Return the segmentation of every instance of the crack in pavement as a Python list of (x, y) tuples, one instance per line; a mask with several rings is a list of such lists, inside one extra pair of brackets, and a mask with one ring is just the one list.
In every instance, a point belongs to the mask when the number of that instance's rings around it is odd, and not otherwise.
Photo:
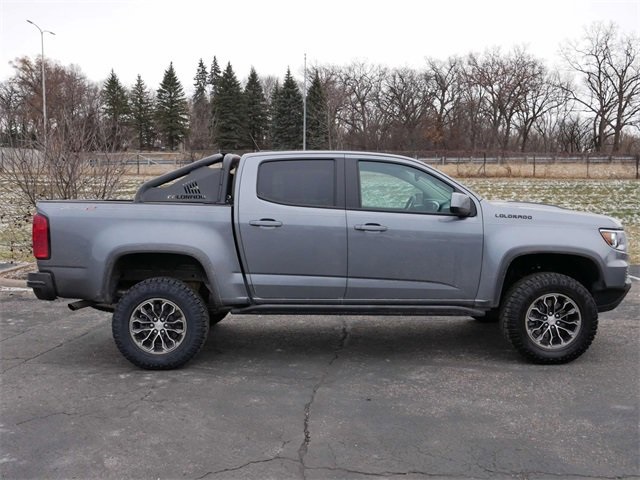
[[(130, 392), (124, 392), (114, 395), (114, 401), (117, 401), (117, 397), (129, 396), (142, 390), (146, 390), (145, 394), (128, 402), (118, 409), (127, 413), (123, 415), (104, 415), (94, 409), (87, 411), (76, 411), (71, 413), (66, 411), (53, 412), (43, 415), (26, 419), (19, 422), (15, 423), (15, 427), (42, 420), (55, 416), (60, 415), (79, 418), (88, 417), (105, 420), (122, 419), (131, 418), (136, 409), (129, 410), (131, 406), (143, 402), (158, 403), (162, 403), (167, 400), (152, 400), (148, 398), (152, 395), (159, 386), (142, 386)], [(84, 396), (83, 401), (100, 398), (104, 400), (104, 396)]]
[(15, 424), (15, 426), (19, 426), (32, 422), (49, 418), (53, 416), (61, 415), (70, 416), (75, 416), (79, 414), (75, 413), (70, 413), (62, 411), (63, 412), (55, 412), (45, 415), (37, 417), (35, 417), (25, 420), (19, 422)]
[(64, 341), (61, 343), (42, 352), (41, 352), (34, 356), (25, 359), (21, 362), (2, 371), (0, 374), (3, 374), (20, 366), (30, 361), (40, 357), (43, 355), (63, 346), (68, 343), (79, 339), (95, 331), (94, 329), (91, 329), (77, 336)]
[(311, 441), (310, 420), (311, 408), (314, 402), (317, 393), (324, 383), (330, 372), (332, 366), (346, 346), (349, 340), (350, 332), (345, 320), (343, 318), (342, 325), (341, 336), (337, 347), (334, 351), (334, 355), (327, 364), (319, 380), (313, 387), (310, 400), (305, 404), (304, 411), (304, 416), (303, 431), (304, 435), (303, 440), (298, 450), (298, 458), (300, 465), (302, 478), (306, 480), (306, 475), (305, 471), (307, 468), (304, 462), (305, 457), (307, 454), (309, 445)]
[(20, 336), (30, 332), (30, 331), (40, 328), (38, 327), (31, 327), (33, 328), (29, 328), (26, 330), (11, 336), (4, 338), (1, 341), (0, 339), (0, 343), (2, 343), (9, 340)]
[[(384, 478), (413, 475), (420, 475), (425, 477), (446, 478), (478, 478), (469, 474), (451, 473), (436, 473), (417, 470), (371, 472), (353, 469), (337, 467), (305, 467), (306, 470), (341, 472), (358, 475)], [(599, 480), (624, 480), (626, 479), (639, 478), (635, 475), (625, 474), (614, 476), (586, 476), (582, 474), (566, 473), (554, 473), (538, 471), (501, 471), (499, 470), (493, 471), (482, 468), (489, 474), (489, 479), (493, 475), (502, 475), (512, 477), (528, 479), (531, 475), (544, 477), (547, 476), (563, 478), (575, 478)]]
[(608, 476), (604, 475), (600, 476), (596, 475), (587, 475), (576, 473), (561, 473), (538, 471), (499, 471), (501, 470), (494, 471), (484, 468), (483, 469), (491, 475), (498, 474), (513, 476), (521, 476), (527, 479), (533, 476), (547, 477), (570, 478), (601, 480), (613, 480), (636, 479), (638, 478), (637, 474), (624, 474), (612, 476)]
[(425, 472), (416, 470), (398, 471), (371, 472), (345, 468), (335, 467), (336, 468), (326, 467), (307, 467), (308, 470), (323, 470), (337, 472), (342, 472), (352, 474), (356, 474), (364, 476), (379, 477), (387, 478), (397, 476), (420, 475), (427, 477), (446, 478), (469, 478), (458, 474), (449, 474)]
[(231, 467), (215, 471), (210, 471), (200, 476), (195, 478), (195, 480), (200, 480), (210, 476), (218, 475), (219, 474), (237, 471), (245, 468), (251, 465), (258, 464), (268, 463), (276, 460), (280, 460), (292, 462), (298, 464), (298, 460), (286, 457), (282, 457), (281, 454), (285, 446), (291, 441), (283, 441), (277, 452), (275, 456), (265, 459), (255, 460), (249, 461), (241, 465), (235, 467)]

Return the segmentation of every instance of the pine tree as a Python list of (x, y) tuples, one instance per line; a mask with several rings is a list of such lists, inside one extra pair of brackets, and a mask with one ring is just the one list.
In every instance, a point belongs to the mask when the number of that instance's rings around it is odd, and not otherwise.
[(280, 82), (276, 80), (271, 92), (268, 105), (268, 122), (269, 126), (268, 133), (267, 144), (270, 148), (274, 148), (273, 143), (275, 124), (274, 120), (276, 117), (276, 105), (278, 104), (280, 93), (281, 88), (279, 83)]
[(244, 91), (244, 96), (246, 112), (246, 130), (250, 141), (254, 149), (259, 149), (264, 148), (266, 140), (268, 116), (266, 101), (261, 83), (255, 70), (252, 66)]
[(288, 68), (282, 87), (279, 90), (278, 94), (274, 101), (275, 105), (274, 113), (272, 121), (273, 140), (273, 147), (276, 149), (302, 149), (303, 109), (303, 100), (299, 89)]
[(246, 131), (246, 111), (241, 87), (239, 82), (236, 77), (230, 62), (217, 83), (217, 90), (213, 100), (213, 108), (216, 113), (217, 117), (215, 128), (215, 138), (219, 148), (222, 151), (227, 151), (243, 149), (248, 146)]
[(201, 58), (198, 64), (196, 75), (194, 78), (194, 91), (193, 100), (194, 104), (201, 100), (207, 100), (207, 92), (209, 81), (208, 74), (205, 66)]
[(169, 68), (165, 71), (163, 79), (157, 92), (157, 97), (156, 116), (158, 124), (158, 129), (171, 150), (175, 149), (184, 138), (188, 129), (188, 106), (182, 86), (177, 77), (171, 61)]
[(214, 56), (213, 59), (208, 78), (208, 83), (211, 87), (211, 96), (215, 96), (217, 89), (217, 85), (220, 79), (222, 73), (217, 60), (216, 56)]
[(210, 113), (211, 111), (208, 92), (209, 88), (209, 81), (207, 71), (202, 59), (200, 59), (194, 79), (194, 93), (192, 98), (190, 123), (189, 142), (189, 148), (197, 150), (204, 150), (210, 146)]
[(118, 150), (122, 148), (124, 140), (125, 130), (129, 108), (128, 96), (125, 88), (123, 87), (113, 69), (112, 68), (110, 75), (106, 81), (101, 92), (102, 112), (107, 123), (108, 133), (107, 143), (108, 148)]
[(213, 142), (215, 143), (215, 133), (217, 129), (217, 125), (218, 115), (216, 111), (216, 102), (214, 101), (218, 88), (221, 76), (221, 71), (216, 57), (214, 55), (208, 78), (208, 83), (210, 87), (210, 105), (211, 107), (209, 119), (209, 129), (213, 136)]
[(307, 94), (307, 123), (306, 142), (309, 149), (319, 150), (328, 148), (327, 99), (318, 72), (316, 71)]
[(140, 149), (149, 148), (153, 145), (154, 135), (153, 121), (154, 111), (154, 104), (151, 92), (147, 88), (140, 75), (138, 75), (134, 86), (131, 92), (131, 121), (133, 129), (138, 139), (138, 146)]

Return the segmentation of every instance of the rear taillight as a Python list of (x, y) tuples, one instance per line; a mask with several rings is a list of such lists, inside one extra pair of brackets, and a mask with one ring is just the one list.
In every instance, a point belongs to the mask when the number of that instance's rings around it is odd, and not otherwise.
[(33, 218), (32, 229), (32, 237), (33, 253), (36, 259), (45, 260), (50, 258), (50, 243), (48, 218), (41, 214), (35, 214)]

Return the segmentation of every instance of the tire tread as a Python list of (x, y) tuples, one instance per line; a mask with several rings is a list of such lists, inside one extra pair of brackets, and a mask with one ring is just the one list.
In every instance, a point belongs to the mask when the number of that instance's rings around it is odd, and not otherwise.
[[(577, 358), (587, 350), (595, 338), (598, 325), (598, 316), (596, 304), (588, 290), (580, 283), (571, 277), (561, 274), (549, 272), (531, 274), (515, 283), (508, 293), (500, 314), (500, 323), (503, 334), (518, 352), (530, 361), (540, 364), (560, 364), (569, 362)], [(519, 329), (519, 324), (521, 320), (522, 310), (527, 303), (533, 292), (541, 292), (552, 287), (575, 292), (586, 308), (582, 312), (583, 324), (582, 328), (586, 330), (579, 333), (583, 338), (564, 355), (543, 355), (538, 351), (530, 346)]]
[[(203, 347), (208, 335), (209, 327), (209, 317), (206, 305), (200, 296), (182, 281), (171, 277), (153, 277), (140, 282), (129, 289), (117, 304), (113, 315), (112, 332), (116, 345), (125, 358), (138, 367), (150, 370), (165, 370), (177, 368), (183, 365), (193, 358)], [(159, 356), (157, 360), (162, 360), (153, 362), (128, 341), (128, 324), (131, 307), (130, 303), (136, 303), (143, 295), (160, 296), (157, 292), (161, 292), (179, 297), (195, 310), (195, 319), (187, 325), (189, 329), (195, 329), (195, 336), (187, 348), (178, 352), (171, 352), (164, 358)], [(180, 305), (183, 310), (186, 306)]]

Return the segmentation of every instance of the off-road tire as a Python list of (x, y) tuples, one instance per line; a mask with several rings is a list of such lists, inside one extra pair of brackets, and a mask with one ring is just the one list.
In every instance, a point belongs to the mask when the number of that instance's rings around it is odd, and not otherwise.
[[(537, 273), (526, 277), (515, 283), (506, 295), (500, 315), (501, 328), (506, 339), (510, 341), (514, 348), (528, 360), (534, 363), (545, 364), (558, 364), (570, 362), (584, 353), (590, 346), (596, 334), (598, 323), (598, 316), (597, 309), (594, 299), (584, 286), (576, 280), (568, 276), (556, 273)], [(570, 341), (565, 345), (560, 345), (544, 348), (533, 340), (529, 332), (535, 331), (535, 322), (527, 321), (527, 315), (534, 307), (539, 299), (548, 295), (552, 298), (554, 294), (570, 303), (569, 312), (576, 306), (580, 317), (580, 325)]]
[[(125, 358), (138, 367), (151, 370), (172, 369), (184, 365), (198, 353), (206, 341), (209, 328), (209, 317), (206, 306), (201, 297), (182, 281), (168, 277), (155, 277), (137, 283), (125, 293), (116, 306), (112, 320), (112, 332), (116, 345)], [(173, 350), (165, 352), (161, 351), (153, 353), (145, 350), (141, 340), (134, 340), (135, 329), (134, 325), (140, 325), (141, 321), (133, 319), (135, 315), (153, 302), (162, 306), (164, 312), (164, 305), (176, 307), (180, 314), (178, 323), (183, 326), (183, 335), (175, 334), (179, 341), (174, 342)], [(172, 323), (175, 318), (170, 314), (165, 322)], [(169, 346), (171, 339), (165, 336), (166, 342)], [(164, 346), (165, 340), (158, 344)], [(146, 327), (145, 333), (151, 327)], [(151, 325), (151, 321), (144, 321)], [(170, 335), (168, 329), (166, 335)], [(140, 316), (136, 318), (147, 318)]]

